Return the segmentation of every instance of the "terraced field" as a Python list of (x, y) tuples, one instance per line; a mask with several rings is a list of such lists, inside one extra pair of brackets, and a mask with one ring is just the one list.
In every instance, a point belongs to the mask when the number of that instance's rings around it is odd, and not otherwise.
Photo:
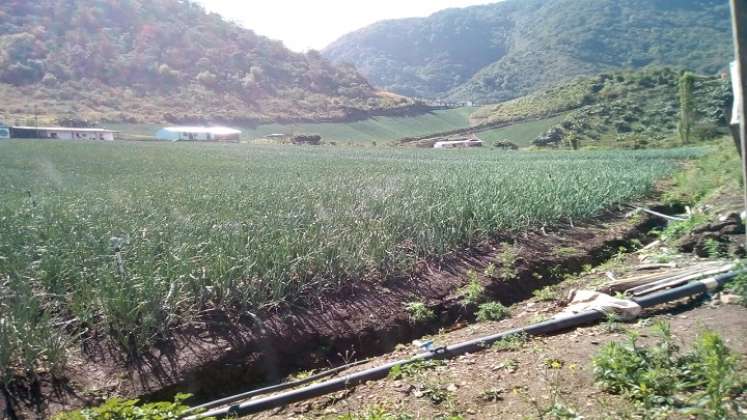
[(0, 340), (0, 371), (7, 375), (13, 367), (61, 369), (67, 348), (80, 337), (109, 336), (129, 352), (137, 352), (169, 334), (171, 329), (217, 308), (233, 313), (290, 303), (302, 303), (318, 294), (367, 276), (386, 277), (412, 269), (418, 258), (434, 258), (500, 232), (591, 217), (612, 204), (632, 200), (649, 192), (656, 180), (673, 172), (680, 160), (700, 154), (694, 149), (647, 151), (504, 153), (488, 149), (443, 152), (426, 150), (202, 144), (38, 142), (0, 141)]
[(493, 142), (503, 140), (509, 141), (521, 147), (526, 147), (531, 146), (533, 141), (538, 137), (554, 126), (560, 123), (565, 119), (564, 115), (557, 116), (533, 121), (521, 122), (510, 126), (482, 132), (478, 134), (479, 138), (488, 142)]

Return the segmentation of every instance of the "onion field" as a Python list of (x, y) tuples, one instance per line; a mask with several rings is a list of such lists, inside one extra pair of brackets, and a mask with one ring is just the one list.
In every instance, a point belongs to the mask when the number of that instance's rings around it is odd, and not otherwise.
[(301, 303), (313, 295), (368, 276), (383, 276), (411, 269), (418, 258), (439, 256), (500, 232), (592, 217), (615, 203), (636, 199), (650, 191), (656, 180), (671, 174), (681, 160), (700, 154), (697, 149), (591, 152), (501, 152), (488, 149), (458, 151), (206, 144), (20, 142), (0, 142), (0, 367), (6, 374), (10, 366), (59, 368), (71, 343), (94, 335), (111, 337), (129, 351), (142, 349), (181, 323), (198, 318), (207, 310), (244, 311)]

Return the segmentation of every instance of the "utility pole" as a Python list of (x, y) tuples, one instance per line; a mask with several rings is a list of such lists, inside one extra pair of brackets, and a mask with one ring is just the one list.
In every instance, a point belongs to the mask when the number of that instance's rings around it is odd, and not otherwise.
[[(744, 96), (747, 91), (747, 0), (731, 0), (732, 18), (735, 52), (738, 80), (732, 80), (737, 94), (735, 99), (736, 111), (741, 116), (739, 124), (740, 146), (741, 144), (742, 173), (744, 182), (745, 204), (745, 209), (747, 209), (747, 115), (745, 115), (747, 110), (747, 97)], [(745, 239), (747, 247), (747, 236)]]

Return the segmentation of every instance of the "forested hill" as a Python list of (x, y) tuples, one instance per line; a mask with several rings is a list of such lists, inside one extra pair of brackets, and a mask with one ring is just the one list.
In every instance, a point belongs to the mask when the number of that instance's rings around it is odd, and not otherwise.
[(261, 121), (291, 119), (334, 119), (406, 105), (410, 101), (395, 95), (377, 93), (353, 67), (331, 64), (317, 52), (298, 54), (287, 50), (281, 42), (271, 40), (222, 19), (185, 0), (1, 0), (0, 5), (0, 116), (10, 120), (28, 117), (33, 111), (49, 118), (80, 118), (101, 121)]
[(664, 65), (687, 68), (702, 73), (714, 73), (724, 68), (733, 52), (730, 33), (729, 4), (724, 0), (508, 0), (495, 4), (442, 11), (429, 17), (381, 22), (342, 37), (322, 52), (335, 62), (351, 62), (375, 85), (406, 95), (492, 102), (507, 100), (580, 75), (588, 75), (620, 69)]

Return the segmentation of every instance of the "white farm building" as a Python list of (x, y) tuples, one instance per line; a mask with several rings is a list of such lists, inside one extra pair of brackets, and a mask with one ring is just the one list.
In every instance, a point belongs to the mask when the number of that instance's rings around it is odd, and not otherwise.
[(85, 140), (114, 141), (116, 132), (111, 130), (95, 128), (48, 127), (14, 126), (10, 128), (10, 137), (15, 138), (38, 139)]
[(463, 139), (461, 140), (457, 140), (439, 141), (435, 143), (433, 147), (437, 149), (465, 148), (474, 147), (483, 147), (483, 142), (478, 139)]
[(160, 130), (156, 133), (156, 138), (160, 140), (173, 141), (239, 141), (241, 134), (240, 130), (224, 127), (167, 127)]

